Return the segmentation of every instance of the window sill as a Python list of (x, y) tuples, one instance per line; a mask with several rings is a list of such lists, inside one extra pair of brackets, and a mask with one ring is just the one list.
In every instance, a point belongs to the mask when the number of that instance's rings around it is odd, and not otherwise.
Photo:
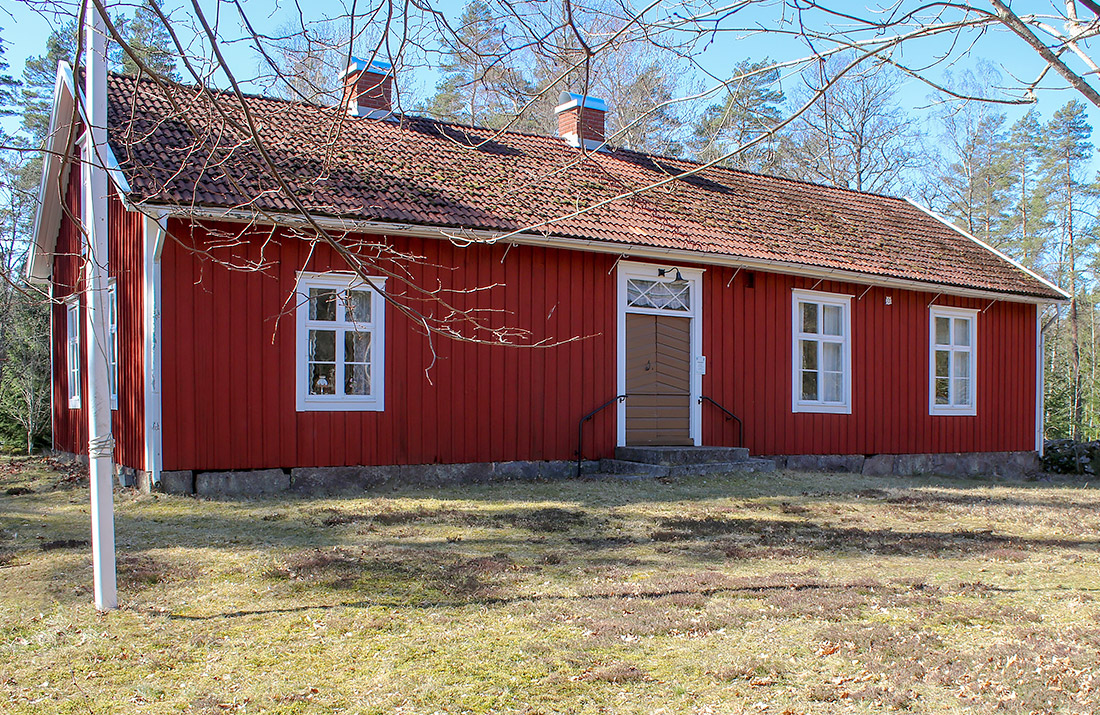
[(797, 403), (792, 406), (792, 413), (809, 413), (832, 414), (851, 414), (851, 404), (826, 404), (804, 403)]
[(296, 412), (379, 412), (384, 411), (384, 405), (382, 401), (377, 399), (367, 400), (353, 400), (337, 398), (329, 399), (304, 398), (300, 396), (297, 401)]
[(953, 407), (931, 407), (929, 414), (931, 416), (976, 416), (976, 407), (960, 407), (954, 408)]

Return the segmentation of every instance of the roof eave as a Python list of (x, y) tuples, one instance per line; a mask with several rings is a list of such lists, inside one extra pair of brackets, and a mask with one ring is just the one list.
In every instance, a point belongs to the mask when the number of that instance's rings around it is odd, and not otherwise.
[[(340, 232), (395, 234), (460, 241), (464, 243), (496, 243), (503, 235), (505, 242), (526, 245), (548, 246), (656, 260), (672, 260), (710, 265), (721, 265), (763, 271), (792, 273), (816, 279), (831, 280), (925, 292), (938, 292), (955, 296), (1038, 304), (1042, 305), (1064, 303), (1066, 299), (1009, 291), (999, 291), (865, 273), (857, 271), (815, 266), (789, 261), (748, 258), (726, 254), (647, 246), (589, 239), (441, 226), (436, 226), (315, 216), (311, 219), (325, 229)], [(297, 228), (310, 228), (309, 220), (298, 214), (280, 214), (241, 209), (153, 204), (142, 204), (141, 211), (158, 211), (172, 217), (200, 220), (220, 220), (244, 223), (270, 223)], [(1059, 295), (1065, 295), (1063, 291), (1051, 286)], [(1040, 278), (1044, 286), (1050, 284)]]
[(68, 63), (62, 61), (58, 64), (51, 110), (49, 129), (43, 150), (44, 156), (42, 175), (40, 179), (32, 242), (26, 266), (26, 277), (29, 281), (40, 283), (48, 281), (52, 273), (51, 257), (54, 251), (61, 215), (61, 200), (59, 191), (50, 189), (60, 187), (61, 171), (68, 156), (69, 149), (60, 145), (68, 139), (69, 120), (61, 117), (72, 117), (74, 94), (74, 83), (72, 71)]
[(1071, 296), (1065, 291), (1034, 271), (952, 223), (945, 217), (927, 207), (923, 206), (907, 196), (906, 201), (923, 212), (966, 238), (1027, 274), (1061, 296), (1061, 298), (1051, 302), (1065, 303), (1071, 300)]
[[(52, 275), (52, 260), (63, 210), (61, 185), (63, 168), (71, 153), (69, 142), (75, 101), (81, 121), (85, 121), (83, 101), (77, 102), (84, 95), (77, 87), (71, 66), (66, 61), (60, 61), (57, 68), (49, 129), (43, 150), (45, 154), (39, 188), (32, 242), (26, 266), (26, 279), (32, 282), (47, 283)], [(125, 203), (130, 190), (130, 186), (111, 147), (107, 145), (103, 162), (111, 180)]]

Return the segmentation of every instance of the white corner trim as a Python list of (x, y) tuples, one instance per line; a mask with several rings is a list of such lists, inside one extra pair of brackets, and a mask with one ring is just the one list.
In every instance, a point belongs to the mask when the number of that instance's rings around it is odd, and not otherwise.
[(943, 216), (906, 196), (905, 200), (918, 209), (992, 253), (1039, 281), (1044, 285), (1062, 295), (1064, 300), (1070, 300), (1071, 296), (1062, 289), (1048, 280), (1022, 264), (952, 223)]
[[(791, 289), (791, 413), (852, 414), (853, 373), (852, 350), (853, 337), (851, 333), (852, 317), (851, 294), (819, 291), (807, 289)], [(801, 299), (822, 305), (838, 306), (842, 308), (842, 328), (843, 332), (842, 351), (842, 389), (843, 401), (839, 403), (830, 403), (822, 401), (806, 401), (801, 398), (801, 343), (799, 326), (801, 317), (798, 308)], [(818, 354), (818, 373), (822, 373), (821, 363), (823, 356)], [(823, 386), (819, 384), (819, 390), (823, 392)]]
[[(930, 416), (976, 416), (978, 399), (978, 374), (979, 370), (978, 359), (978, 320), (981, 310), (974, 309), (935, 305), (930, 305), (928, 309), (929, 348), (928, 353), (928, 403)], [(937, 347), (935, 340), (935, 317), (962, 318), (971, 320), (971, 345), (969, 346), (970, 362), (971, 399), (970, 404), (965, 406), (939, 405), (935, 403), (935, 354)], [(955, 379), (951, 375), (950, 380)]]
[(1045, 441), (1044, 437), (1045, 427), (1044, 423), (1045, 419), (1045, 333), (1043, 329), (1042, 312), (1036, 305), (1036, 383), (1035, 406), (1035, 449), (1041, 458), (1045, 450)]
[[(365, 281), (357, 275), (348, 271), (318, 272), (298, 271), (294, 295), (295, 304), (295, 403), (297, 412), (370, 411), (382, 412), (385, 408), (386, 357), (385, 344), (385, 324), (386, 302), (380, 293), (385, 290), (386, 278), (371, 276)], [(308, 341), (307, 328), (308, 296), (302, 289), (319, 286), (348, 290), (353, 289), (368, 289), (371, 295), (371, 359), (370, 363), (371, 395), (367, 397), (327, 396), (308, 396)], [(340, 382), (342, 360), (338, 360), (336, 382)], [(336, 344), (337, 355), (341, 352), (341, 345)]]
[(149, 473), (152, 484), (159, 484), (163, 467), (163, 417), (162, 374), (161, 252), (166, 232), (165, 219), (145, 215), (143, 226), (143, 320), (144, 425), (144, 458), (145, 470)]
[[(71, 66), (64, 60), (58, 64), (46, 144), (46, 158), (40, 179), (33, 234), (25, 269), (28, 280), (40, 282), (47, 281), (53, 272), (49, 260), (56, 246), (57, 233), (61, 218), (61, 201), (60, 182), (65, 179), (61, 170), (67, 163), (64, 158), (69, 155), (71, 148), (60, 145), (68, 139), (72, 105), (79, 97), (78, 108), (81, 120), (87, 125), (83, 90), (76, 87)], [(104, 141), (102, 148), (104, 166), (124, 203), (131, 188), (109, 143)], [(59, 184), (56, 191), (50, 189), (55, 179)], [(74, 137), (79, 142), (83, 137)]]

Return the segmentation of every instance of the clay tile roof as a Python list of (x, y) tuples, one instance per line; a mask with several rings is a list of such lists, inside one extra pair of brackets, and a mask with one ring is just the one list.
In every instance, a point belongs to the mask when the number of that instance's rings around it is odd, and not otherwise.
[[(246, 102), (271, 157), (299, 199), (312, 213), (351, 219), (503, 231), (531, 228), (534, 233), (620, 244), (686, 250), (845, 271), (1040, 298), (1064, 298), (1043, 282), (905, 200), (715, 167), (564, 219), (577, 209), (623, 195), (698, 166), (687, 161), (620, 150), (586, 154), (553, 137), (480, 129), (407, 116), (393, 122), (346, 117), (341, 109), (250, 96)], [(216, 106), (193, 88), (172, 85), (167, 91), (151, 81), (113, 74), (109, 80), (109, 142), (130, 185), (133, 201), (210, 208), (256, 208), (274, 212), (296, 211), (244, 131), (240, 102), (226, 94)]]

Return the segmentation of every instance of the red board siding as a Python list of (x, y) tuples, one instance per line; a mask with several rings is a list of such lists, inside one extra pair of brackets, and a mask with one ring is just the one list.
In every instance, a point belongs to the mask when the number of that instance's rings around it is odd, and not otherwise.
[[(118, 408), (112, 412), (112, 430), (116, 442), (115, 459), (118, 464), (144, 470), (144, 395), (143, 262), (144, 258), (143, 219), (140, 214), (127, 211), (113, 188), (108, 202), (110, 242), (110, 276), (116, 279), (118, 292), (119, 386)], [(80, 247), (83, 239), (78, 222), (81, 215), (81, 168), (75, 163), (69, 171), (65, 200), (66, 211), (62, 216), (54, 259), (52, 285), (55, 302), (52, 308), (53, 390), (53, 439), (55, 449), (77, 453), (87, 453), (88, 415), (86, 408), (88, 391), (86, 370), (82, 369), (82, 409), (69, 409), (66, 364), (66, 312), (65, 299), (84, 288), (83, 262)], [(84, 295), (80, 297), (81, 311), (81, 364), (86, 366), (87, 354)]]
[[(746, 445), (756, 454), (854, 454), (1034, 450), (1036, 367), (1035, 361), (1036, 307), (1030, 304), (969, 299), (918, 292), (812, 280), (781, 274), (756, 272), (750, 289), (746, 271), (733, 278), (733, 269), (709, 268), (704, 277), (704, 351), (708, 356), (708, 370), (702, 390), (744, 419)], [(852, 413), (848, 415), (793, 413), (791, 409), (791, 290), (798, 288), (852, 294)], [(983, 310), (977, 317), (977, 416), (929, 416), (928, 411), (929, 303)], [(737, 439), (735, 426), (704, 405), (704, 444), (733, 444)]]
[[(392, 305), (386, 309), (385, 412), (296, 412), (294, 318), (286, 303), (299, 270), (328, 271), (346, 267), (325, 247), (314, 248), (289, 235), (259, 233), (233, 249), (212, 248), (240, 229), (228, 223), (195, 228), (173, 220), (163, 262), (164, 469), (222, 469), (369, 464), (455, 463), (523, 459), (573, 459), (579, 417), (616, 394), (616, 285), (615, 256), (523, 246), (456, 247), (445, 241), (402, 237), (387, 239), (394, 248), (423, 258), (409, 268), (413, 284), (461, 291), (496, 284), (494, 289), (452, 295), (459, 306), (497, 309), (497, 324), (530, 329), (535, 340), (582, 338), (556, 347), (530, 349), (484, 346), (438, 338), (430, 341)], [(968, 300), (927, 293), (813, 281), (782, 274), (756, 272), (749, 288), (748, 273), (710, 266), (704, 276), (704, 350), (709, 362), (702, 390), (744, 419), (746, 445), (756, 454), (843, 453), (898, 453), (1028, 450), (1034, 446), (1035, 305)], [(852, 295), (853, 407), (851, 416), (791, 413), (791, 289), (812, 288)], [(978, 317), (978, 415), (972, 418), (928, 416), (928, 303), (985, 309)], [(615, 411), (611, 407), (585, 427), (586, 457), (611, 456), (615, 441)], [(704, 444), (734, 444), (737, 432), (712, 406), (703, 405)], [(263, 272), (232, 271), (209, 257), (268, 261)]]
[[(440, 240), (394, 239), (396, 248), (424, 258), (409, 268), (414, 284), (460, 291), (497, 284), (492, 290), (446, 294), (458, 306), (498, 310), (489, 319), (496, 325), (530, 329), (534, 341), (580, 339), (553, 347), (521, 348), (479, 345), (435, 337), (430, 341), (392, 305), (386, 309), (385, 412), (297, 412), (295, 408), (295, 324), (292, 310), (282, 315), (299, 270), (323, 271), (347, 268), (327, 248), (317, 247), (307, 261), (309, 245), (284, 235), (265, 243), (262, 258), (272, 264), (263, 273), (231, 270), (190, 249), (195, 245), (209, 246), (211, 235), (173, 220), (162, 263), (164, 469), (237, 469), (307, 465), (451, 463), (527, 459), (571, 459), (576, 447), (576, 424), (581, 414), (614, 394), (615, 295), (611, 256), (519, 246), (497, 246), (462, 249)], [(610, 411), (588, 425), (591, 454), (608, 454), (614, 447), (614, 415)], [(264, 234), (234, 250), (238, 258), (260, 259)], [(406, 296), (407, 305), (440, 311)], [(400, 285), (390, 278), (389, 289), (400, 293)]]

